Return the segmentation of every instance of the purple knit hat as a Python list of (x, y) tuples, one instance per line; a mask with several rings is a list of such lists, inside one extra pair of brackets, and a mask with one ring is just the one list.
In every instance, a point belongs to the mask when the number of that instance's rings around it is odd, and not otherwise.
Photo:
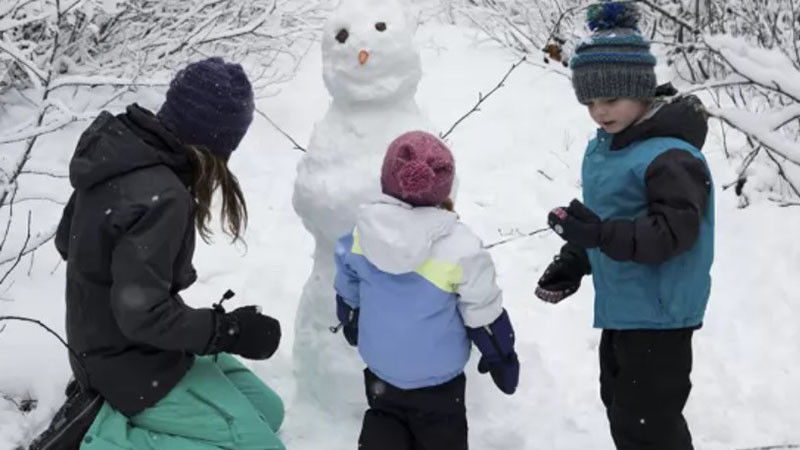
[(394, 197), (413, 206), (438, 206), (448, 198), (451, 192), (455, 171), (455, 163), (451, 152), (443, 142), (431, 134), (420, 131), (414, 131), (403, 134), (393, 141), (390, 145), (383, 162), (381, 180), (382, 190), (384, 194)]
[(227, 159), (237, 147), (251, 124), (254, 113), (254, 92), (246, 74), (239, 64), (226, 63), (222, 58), (214, 57), (190, 64), (178, 73), (172, 81), (166, 96), (166, 100), (157, 115), (160, 121), (185, 144), (202, 145), (208, 148), (215, 155)]

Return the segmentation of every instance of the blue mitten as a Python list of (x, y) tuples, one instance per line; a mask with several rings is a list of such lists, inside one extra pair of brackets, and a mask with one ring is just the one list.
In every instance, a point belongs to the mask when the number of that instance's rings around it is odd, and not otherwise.
[(353, 308), (345, 302), (341, 296), (337, 295), (336, 297), (337, 309), (337, 317), (343, 329), (343, 333), (348, 343), (352, 346), (358, 346), (358, 326), (359, 308)]
[(514, 347), (515, 340), (513, 328), (506, 310), (491, 324), (483, 327), (475, 328), (467, 328), (467, 334), (482, 353), (478, 366), (479, 373), (489, 372), (496, 386), (503, 392), (510, 395), (514, 393), (518, 385), (520, 366)]

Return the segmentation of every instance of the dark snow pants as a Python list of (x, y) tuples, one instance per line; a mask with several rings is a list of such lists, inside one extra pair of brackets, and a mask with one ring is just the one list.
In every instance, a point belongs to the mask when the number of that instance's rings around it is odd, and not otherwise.
[(603, 330), (600, 346), (600, 373), (601, 397), (606, 409), (612, 436), (618, 450), (693, 450), (692, 440), (683, 412), (691, 387), (690, 376), (692, 365), (692, 352), (691, 341), (694, 329), (672, 330)]
[(465, 378), (463, 374), (444, 384), (426, 388), (407, 390), (400, 389), (380, 379), (367, 368), (364, 375), (369, 408), (365, 415), (358, 450), (468, 450), (466, 410), (464, 403), (465, 387)]

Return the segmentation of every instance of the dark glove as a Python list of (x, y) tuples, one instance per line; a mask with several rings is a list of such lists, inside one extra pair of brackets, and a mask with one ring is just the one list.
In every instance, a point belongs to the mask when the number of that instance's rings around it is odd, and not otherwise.
[(562, 207), (556, 208), (549, 213), (548, 218), (548, 223), (550, 227), (566, 241), (577, 245), (584, 248), (594, 248), (599, 246), (601, 242), (602, 221), (599, 216), (584, 206), (579, 200), (573, 200), (567, 208)]
[(236, 354), (248, 359), (261, 360), (270, 358), (278, 348), (281, 336), (280, 323), (275, 319), (260, 313), (260, 308), (256, 306), (247, 306), (236, 309), (230, 313), (215, 311), (215, 331), (206, 354), (214, 354), (225, 352)]
[(565, 256), (562, 251), (562, 254), (555, 257), (554, 261), (550, 264), (538, 282), (535, 295), (542, 300), (549, 303), (557, 303), (577, 292), (580, 286), (582, 279), (586, 272), (579, 262), (570, 256)]
[(467, 334), (482, 353), (478, 366), (478, 371), (483, 374), (489, 372), (496, 386), (503, 392), (510, 395), (514, 393), (518, 385), (520, 366), (517, 355), (514, 350), (515, 337), (512, 325), (505, 309), (502, 314), (491, 324), (483, 327), (475, 328), (467, 328)]
[(337, 317), (343, 329), (344, 337), (351, 346), (358, 346), (358, 328), (359, 308), (353, 308), (343, 300), (342, 296), (336, 295), (337, 311)]

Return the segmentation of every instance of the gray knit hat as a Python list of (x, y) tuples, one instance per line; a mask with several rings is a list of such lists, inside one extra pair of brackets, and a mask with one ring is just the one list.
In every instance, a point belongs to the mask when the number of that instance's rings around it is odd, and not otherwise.
[(654, 98), (657, 85), (654, 69), (657, 60), (650, 51), (650, 44), (638, 31), (639, 11), (633, 3), (627, 2), (604, 1), (589, 7), (587, 11), (587, 25), (593, 33), (590, 38), (579, 43), (570, 62), (573, 73), (572, 81), (578, 100), (585, 104), (596, 98)]

